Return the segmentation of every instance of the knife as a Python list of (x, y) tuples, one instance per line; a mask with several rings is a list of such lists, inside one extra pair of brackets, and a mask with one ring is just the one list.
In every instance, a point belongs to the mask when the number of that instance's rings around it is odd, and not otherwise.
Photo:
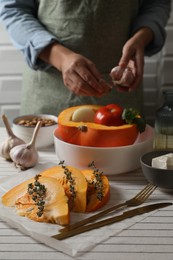
[(75, 235), (83, 233), (88, 231), (94, 229), (117, 222), (121, 221), (128, 218), (150, 212), (157, 209), (166, 207), (172, 205), (173, 203), (167, 202), (169, 203), (161, 203), (151, 204), (146, 206), (140, 207), (130, 210), (124, 212), (120, 215), (108, 218), (98, 222), (82, 226), (78, 228), (72, 230), (68, 230), (62, 233), (52, 236), (52, 238), (59, 240), (62, 240), (66, 238), (71, 237)]

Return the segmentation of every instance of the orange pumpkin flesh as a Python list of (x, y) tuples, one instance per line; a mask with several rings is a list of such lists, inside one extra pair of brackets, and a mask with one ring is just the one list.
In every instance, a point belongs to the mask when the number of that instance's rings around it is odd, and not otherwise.
[[(67, 166), (68, 170), (72, 173), (72, 177), (73, 177), (75, 181), (75, 185), (74, 185), (76, 192), (76, 196), (73, 203), (72, 208), (71, 210), (75, 212), (85, 212), (86, 210), (86, 200), (87, 184), (86, 180), (84, 176), (81, 172), (81, 171), (71, 166)], [(64, 168), (63, 170), (62, 166), (55, 166), (53, 167), (48, 169), (40, 173), (42, 176), (46, 176), (56, 178), (61, 184), (64, 188), (65, 192), (69, 199), (70, 201), (70, 195), (69, 188), (70, 190), (69, 184), (66, 180), (66, 177), (64, 173)]]
[(27, 217), (32, 220), (40, 222), (45, 222), (56, 223), (62, 225), (68, 225), (70, 221), (69, 211), (68, 204), (68, 199), (65, 194), (64, 190), (61, 184), (56, 180), (52, 178), (44, 177), (39, 177), (39, 182), (44, 185), (45, 185), (46, 189), (45, 205), (43, 215), (40, 217), (37, 216), (38, 209), (31, 197), (27, 192), (29, 182), (30, 183), (34, 183), (35, 179), (33, 178), (22, 183), (16, 186), (3, 195), (2, 199), (2, 203), (6, 206), (12, 207), (16, 207), (17, 213), (21, 216)]
[[(136, 139), (138, 134), (138, 130), (135, 124), (126, 124), (119, 126), (107, 126), (98, 124), (91, 122), (72, 122), (72, 116), (75, 110), (83, 106), (77, 106), (75, 107), (71, 107), (64, 110), (59, 114), (58, 119), (58, 128), (55, 133), (57, 137), (66, 142), (78, 145), (86, 146), (103, 147), (112, 147), (129, 145), (133, 144)], [(96, 111), (102, 106), (95, 105), (86, 105), (84, 106), (90, 108)]]
[[(101, 180), (102, 178), (103, 188), (103, 197), (100, 201), (97, 197), (97, 192), (94, 186), (89, 184), (88, 184), (87, 201), (86, 212), (91, 212), (99, 209), (105, 205), (109, 199), (110, 195), (110, 187), (108, 179), (105, 175), (102, 175)], [(87, 169), (85, 170), (81, 170), (81, 171), (84, 175), (88, 183), (90, 183), (94, 180), (93, 170)]]
[[(20, 216), (24, 216), (32, 220), (40, 222), (47, 222), (54, 223), (62, 225), (68, 225), (70, 222), (70, 210), (68, 202), (70, 200), (69, 187), (68, 183), (64, 174), (64, 168), (61, 166), (54, 166), (40, 173), (39, 174), (39, 182), (46, 187), (45, 207), (44, 208), (43, 214), (40, 218), (37, 214), (38, 208), (30, 195), (27, 191), (29, 183), (34, 183), (35, 179), (33, 178), (26, 181), (16, 186), (7, 192), (2, 196), (2, 203), (6, 206), (12, 207), (16, 207), (17, 212)], [(101, 208), (106, 204), (109, 199), (110, 193), (110, 187), (108, 179), (105, 175), (102, 175), (101, 178), (103, 185), (103, 196), (100, 201), (97, 197), (97, 191), (94, 185), (90, 184), (96, 179), (91, 169), (81, 170), (81, 171), (71, 166), (67, 166), (68, 170), (72, 173), (72, 177), (73, 177), (75, 181), (75, 185), (76, 195), (73, 206), (72, 211), (79, 212), (91, 212)]]

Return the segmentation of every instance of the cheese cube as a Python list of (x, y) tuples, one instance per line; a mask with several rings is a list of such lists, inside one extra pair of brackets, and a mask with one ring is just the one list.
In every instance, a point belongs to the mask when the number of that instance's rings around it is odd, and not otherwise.
[(168, 157), (167, 162), (167, 169), (172, 170), (173, 170), (173, 155), (172, 157)]
[(167, 167), (167, 162), (168, 158), (173, 158), (173, 153), (169, 153), (158, 157), (153, 158), (152, 161), (152, 167), (163, 169), (166, 169), (170, 167)]

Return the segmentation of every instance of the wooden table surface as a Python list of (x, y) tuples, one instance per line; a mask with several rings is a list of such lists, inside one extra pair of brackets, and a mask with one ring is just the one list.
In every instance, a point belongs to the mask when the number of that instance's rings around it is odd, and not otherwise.
[[(118, 234), (110, 237), (105, 241), (97, 245), (90, 251), (82, 252), (82, 254), (73, 258), (73, 257), (56, 250), (36, 241), (32, 238), (22, 233), (14, 227), (11, 227), (6, 224), (5, 219), (0, 220), (0, 259), (27, 260), (31, 259), (35, 260), (38, 259), (42, 260), (47, 259), (51, 260), (56, 259), (88, 259), (93, 260), (97, 259), (102, 260), (111, 260), (115, 259), (120, 260), (132, 260), (139, 259), (154, 260), (173, 259), (173, 206), (170, 206), (156, 211), (140, 221), (138, 221)], [(125, 194), (129, 199), (145, 186), (147, 182), (143, 176), (141, 169), (136, 170), (136, 171), (118, 175), (109, 176), (110, 180), (115, 183), (118, 190), (117, 199), (120, 193)], [(164, 202), (162, 201), (172, 202), (173, 192), (157, 188), (147, 201), (147, 203)], [(2, 158), (0, 158), (0, 183), (3, 177), (14, 175), (17, 171), (12, 163), (11, 165)], [(39, 152), (41, 162), (47, 162), (56, 161), (57, 159), (54, 152), (54, 146), (40, 151)], [(4, 128), (0, 128), (0, 143), (5, 139), (6, 133)], [(120, 224), (114, 223), (115, 227)]]

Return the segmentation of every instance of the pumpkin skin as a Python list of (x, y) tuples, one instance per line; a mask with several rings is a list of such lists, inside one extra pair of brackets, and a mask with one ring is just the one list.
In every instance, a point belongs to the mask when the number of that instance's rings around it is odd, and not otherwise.
[[(71, 121), (74, 111), (83, 106), (74, 106), (76, 107), (71, 107), (64, 110), (59, 114), (58, 119), (58, 127), (55, 133), (56, 137), (57, 137), (64, 141), (69, 143), (83, 146), (102, 147), (113, 147), (130, 145), (134, 143), (136, 139), (139, 132), (135, 124), (124, 124), (120, 126), (107, 126), (90, 122), (75, 122)], [(84, 106), (92, 109), (96, 112), (101, 106), (93, 105), (84, 105)]]
[[(105, 175), (102, 175), (101, 180), (102, 178), (103, 188), (103, 196), (102, 200), (99, 200), (97, 197), (97, 192), (94, 186), (88, 184), (87, 197), (87, 201), (86, 212), (91, 212), (99, 209), (105, 205), (108, 201), (110, 197), (110, 185), (108, 179)], [(93, 170), (87, 169), (83, 169), (85, 170), (81, 170), (81, 171), (84, 175), (88, 183), (91, 183), (93, 179)]]

